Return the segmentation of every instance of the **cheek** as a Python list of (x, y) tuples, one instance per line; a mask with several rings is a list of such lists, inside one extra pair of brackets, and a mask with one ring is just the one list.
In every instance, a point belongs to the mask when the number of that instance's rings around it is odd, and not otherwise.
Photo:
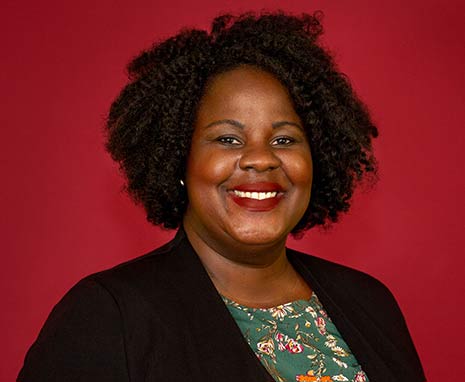
[(296, 179), (299, 183), (308, 184), (309, 182), (310, 186), (312, 181), (313, 175), (313, 168), (310, 162), (302, 160), (303, 161), (297, 162), (295, 164), (295, 175)]
[(309, 155), (295, 160), (293, 163), (292, 174), (291, 180), (296, 188), (297, 194), (297, 200), (295, 200), (295, 225), (301, 219), (308, 207), (311, 199), (311, 194), (313, 178), (313, 166), (311, 156)]
[(221, 152), (217, 152), (214, 150), (193, 150), (188, 161), (186, 176), (186, 179), (191, 188), (196, 187), (202, 187), (204, 192), (213, 191), (216, 187), (220, 187), (223, 182), (227, 180), (234, 170), (235, 159)]
[(292, 183), (297, 186), (308, 187), (310, 190), (311, 188), (313, 176), (313, 167), (311, 155), (308, 152), (303, 154), (294, 156), (285, 162), (288, 163), (287, 170), (288, 175)]

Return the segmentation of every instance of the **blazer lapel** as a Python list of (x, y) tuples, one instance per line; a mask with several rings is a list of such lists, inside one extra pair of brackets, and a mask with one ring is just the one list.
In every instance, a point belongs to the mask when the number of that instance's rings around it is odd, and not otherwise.
[(192, 380), (235, 382), (240, 381), (273, 382), (274, 380), (262, 365), (244, 338), (239, 328), (226, 307), (194, 250), (187, 239), (185, 233), (181, 228), (173, 241), (177, 242), (173, 249), (174, 260), (178, 276), (175, 285), (180, 303), (190, 315), (189, 319), (181, 321), (185, 332), (189, 338), (184, 341), (185, 346), (192, 346), (192, 351), (188, 353), (194, 355), (188, 360), (190, 368), (199, 376), (192, 376)]
[[(356, 296), (351, 295), (349, 290), (334, 282), (339, 276), (335, 274), (329, 275), (319, 271), (317, 266), (313, 266), (306, 261), (312, 257), (304, 254), (297, 255), (293, 250), (288, 251), (289, 259), (296, 269), (309, 284), (317, 295), (332, 321), (340, 332), (371, 381), (382, 382), (391, 382), (398, 381), (400, 376), (410, 381), (418, 380), (410, 369), (405, 364), (405, 351), (396, 348), (380, 327), (376, 326), (365, 310), (358, 302)], [(390, 367), (385, 360), (389, 360)], [(395, 370), (391, 366), (395, 364)]]

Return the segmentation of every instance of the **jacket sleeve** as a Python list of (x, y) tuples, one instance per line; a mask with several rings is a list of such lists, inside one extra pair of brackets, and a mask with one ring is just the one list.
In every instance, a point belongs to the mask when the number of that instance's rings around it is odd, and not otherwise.
[(22, 382), (84, 381), (89, 382), (102, 382), (107, 381), (118, 382), (129, 381), (120, 311), (114, 298), (102, 285), (87, 277), (74, 286), (53, 309), (35, 342), (27, 353), (23, 367), (20, 372), (17, 381)]

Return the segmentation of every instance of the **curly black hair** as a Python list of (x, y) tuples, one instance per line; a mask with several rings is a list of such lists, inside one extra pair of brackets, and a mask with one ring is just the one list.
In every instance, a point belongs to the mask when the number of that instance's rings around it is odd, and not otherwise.
[(126, 179), (126, 189), (133, 199), (144, 206), (150, 223), (172, 229), (180, 225), (187, 206), (187, 194), (179, 180), (183, 179), (198, 105), (209, 79), (218, 74), (242, 65), (251, 65), (271, 73), (288, 88), (309, 140), (314, 170), (311, 200), (304, 215), (292, 232), (295, 236), (316, 225), (327, 227), (338, 220), (340, 213), (348, 211), (355, 186), (368, 174), (376, 175), (376, 163), (370, 141), (379, 134), (365, 106), (355, 94), (346, 76), (338, 71), (332, 57), (318, 42), (322, 33), (321, 12), (310, 15), (293, 16), (280, 12), (258, 14), (248, 13), (237, 16), (226, 14), (214, 19), (210, 32), (196, 29), (186, 29), (166, 40), (155, 44), (135, 58), (127, 67), (129, 81), (111, 106), (106, 126), (107, 136), (106, 149), (119, 164)]

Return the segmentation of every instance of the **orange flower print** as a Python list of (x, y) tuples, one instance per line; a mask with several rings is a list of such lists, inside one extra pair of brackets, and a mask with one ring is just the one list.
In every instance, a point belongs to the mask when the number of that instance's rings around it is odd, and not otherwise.
[(315, 376), (313, 370), (309, 370), (306, 375), (297, 375), (296, 377), (296, 381), (299, 382), (334, 382), (332, 378), (329, 376), (320, 376), (322, 377)]
[(299, 382), (312, 382), (317, 381), (317, 377), (315, 376), (314, 375), (314, 371), (312, 370), (307, 371), (307, 374), (303, 375), (304, 374), (298, 375), (296, 377), (296, 381)]
[(317, 377), (305, 375), (297, 375), (296, 377), (296, 381), (299, 382), (312, 382), (317, 381)]

